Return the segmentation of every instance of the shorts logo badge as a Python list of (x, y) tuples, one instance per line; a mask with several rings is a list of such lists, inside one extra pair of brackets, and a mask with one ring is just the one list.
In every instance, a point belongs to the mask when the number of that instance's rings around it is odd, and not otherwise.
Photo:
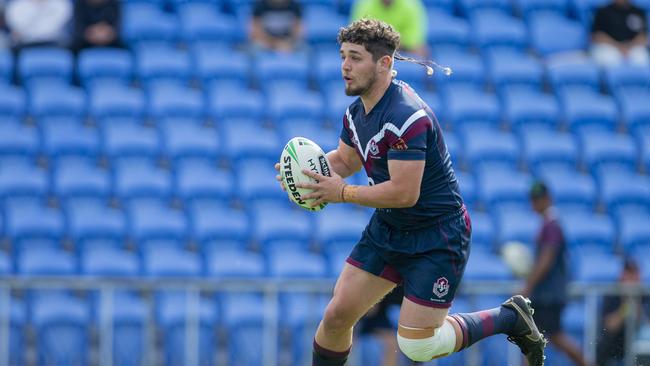
[(448, 280), (444, 277), (440, 277), (435, 283), (433, 287), (433, 293), (439, 298), (441, 298), (448, 294), (449, 288), (449, 284)]

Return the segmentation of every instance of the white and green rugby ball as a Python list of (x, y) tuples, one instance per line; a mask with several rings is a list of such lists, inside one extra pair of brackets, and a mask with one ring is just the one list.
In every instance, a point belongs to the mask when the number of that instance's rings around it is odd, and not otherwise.
[(280, 159), (280, 175), (290, 199), (302, 208), (312, 211), (318, 211), (324, 208), (327, 204), (326, 202), (315, 207), (310, 207), (315, 199), (302, 199), (302, 196), (311, 192), (313, 190), (296, 187), (297, 183), (317, 183), (316, 180), (302, 173), (303, 168), (325, 176), (331, 176), (329, 163), (323, 151), (315, 142), (303, 137), (294, 137), (287, 143), (282, 152)]

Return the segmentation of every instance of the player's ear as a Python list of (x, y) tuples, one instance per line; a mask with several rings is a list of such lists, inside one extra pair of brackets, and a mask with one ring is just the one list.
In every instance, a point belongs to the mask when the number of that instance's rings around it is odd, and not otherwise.
[(393, 58), (388, 55), (384, 55), (386, 56), (382, 56), (379, 60), (379, 64), (383, 71), (389, 72), (392, 68), (393, 64)]

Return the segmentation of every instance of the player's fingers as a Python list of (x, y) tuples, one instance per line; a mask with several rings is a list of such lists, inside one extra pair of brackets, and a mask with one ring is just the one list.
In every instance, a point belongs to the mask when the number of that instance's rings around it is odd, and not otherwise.
[(280, 175), (276, 175), (276, 180), (281, 182), (282, 181), (282, 177)]
[(319, 188), (317, 184), (309, 183), (297, 183), (296, 186), (298, 188), (306, 189), (310, 189), (314, 190)]
[(324, 180), (322, 179), (326, 177), (310, 170), (303, 169), (302, 172), (304, 174), (319, 181)]
[(274, 167), (278, 172), (280, 169), (280, 164), (278, 163), (277, 162), (274, 166)]
[(324, 203), (326, 201), (322, 198), (319, 198), (311, 203), (310, 207), (316, 207)]

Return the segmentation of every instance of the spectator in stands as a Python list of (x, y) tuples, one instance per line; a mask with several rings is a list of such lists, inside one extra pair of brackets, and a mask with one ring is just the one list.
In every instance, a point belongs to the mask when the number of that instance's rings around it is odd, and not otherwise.
[(302, 19), (302, 6), (295, 0), (257, 0), (253, 8), (253, 15), (250, 34), (252, 43), (256, 46), (263, 49), (281, 51), (292, 51), (299, 47), (302, 41), (303, 34)]
[(7, 4), (6, 15), (6, 20), (13, 46), (17, 50), (27, 47), (34, 46), (67, 46), (69, 39), (66, 28), (72, 17), (72, 3), (68, 0), (12, 0)]
[(74, 16), (75, 23), (74, 40), (74, 47), (75, 51), (91, 47), (120, 47), (119, 30), (119, 26), (121, 14), (120, 3), (116, 0), (79, 0), (75, 3)]
[[(604, 366), (619, 365), (624, 360), (625, 354), (625, 346), (626, 318), (635, 308), (634, 304), (619, 296), (605, 296), (602, 305), (603, 313), (601, 330), (603, 330), (598, 341), (597, 360), (597, 364)], [(636, 284), (640, 282), (640, 271), (635, 261), (627, 257), (619, 281), (622, 284)], [(638, 316), (642, 316), (642, 309), (639, 305), (636, 310)]]
[(569, 356), (575, 364), (583, 366), (587, 364), (579, 349), (563, 331), (561, 327), (561, 315), (567, 299), (567, 285), (569, 281), (566, 256), (566, 244), (563, 232), (558, 220), (548, 188), (543, 182), (535, 182), (531, 188), (530, 195), (532, 207), (544, 220), (536, 239), (536, 250), (535, 263), (526, 281), (526, 286), (519, 292), (524, 296), (529, 296), (535, 305), (534, 319), (540, 330), (549, 338), (553, 345)]
[(648, 40), (647, 36), (648, 26), (647, 18), (643, 10), (631, 4), (629, 0), (615, 0), (611, 3), (597, 9), (592, 28), (592, 54), (597, 63), (606, 66), (619, 64), (625, 61), (636, 64), (645, 65), (650, 64), (650, 59), (647, 46)]
[(428, 21), (425, 8), (420, 0), (357, 0), (353, 6), (352, 11), (352, 21), (362, 18), (372, 18), (382, 20), (392, 25), (396, 31), (400, 32), (400, 51), (414, 54), (423, 57), (428, 56), (428, 50), (426, 44), (426, 34)]

